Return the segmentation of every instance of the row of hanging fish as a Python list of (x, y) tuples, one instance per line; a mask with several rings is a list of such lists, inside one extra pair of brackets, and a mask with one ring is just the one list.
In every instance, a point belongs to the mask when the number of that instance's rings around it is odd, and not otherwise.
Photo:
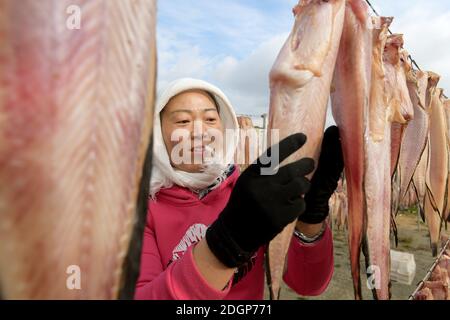
[(0, 299), (132, 299), (139, 270), (142, 238), (145, 222), (151, 165), (151, 139), (156, 78), (156, 0), (125, 1), (121, 0), (0, 0)]
[(347, 219), (348, 209), (345, 180), (341, 179), (338, 183), (336, 190), (331, 197), (329, 201), (329, 206), (330, 210), (329, 217), (329, 221), (331, 228), (339, 230), (343, 230), (347, 228)]
[[(413, 70), (402, 34), (390, 34), (389, 28), (394, 18), (371, 16), (365, 0), (303, 0), (294, 8), (295, 24), (270, 73), (270, 98), (269, 129), (280, 129), (280, 139), (295, 132), (304, 132), (309, 139), (304, 147), (289, 158), (283, 165), (306, 156), (317, 160), (325, 123), (326, 109), (330, 91), (333, 116), (340, 130), (345, 164), (345, 195), (335, 194), (330, 202), (333, 223), (347, 226), (353, 285), (356, 299), (361, 299), (360, 254), (364, 253), (368, 277), (376, 269), (378, 278), (372, 291), (375, 299), (390, 299), (390, 242), (391, 230), (396, 231), (395, 216), (401, 201), (413, 191), (430, 230), (433, 252), (437, 251), (439, 232), (448, 214), (450, 205), (447, 201), (449, 161), (448, 145), (449, 141), (447, 119), (449, 104), (443, 98), (443, 90), (436, 87), (439, 79), (436, 73)], [(271, 242), (268, 252), (269, 277), (268, 282), (272, 298), (277, 298), (288, 245), (293, 229), (291, 224)]]

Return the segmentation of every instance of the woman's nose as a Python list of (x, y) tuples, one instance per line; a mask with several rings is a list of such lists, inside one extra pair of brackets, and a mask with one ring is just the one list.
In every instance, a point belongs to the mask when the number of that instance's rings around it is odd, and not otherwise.
[(195, 139), (202, 139), (206, 138), (207, 132), (205, 124), (204, 125), (203, 121), (194, 121), (194, 126), (192, 134), (192, 137)]

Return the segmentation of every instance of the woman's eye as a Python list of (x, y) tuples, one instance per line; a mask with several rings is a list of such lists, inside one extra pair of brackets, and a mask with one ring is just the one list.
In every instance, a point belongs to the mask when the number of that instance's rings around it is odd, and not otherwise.
[(189, 120), (180, 120), (175, 123), (179, 124), (185, 124), (189, 123)]
[(216, 120), (216, 118), (208, 118), (207, 121), (210, 122), (215, 122)]

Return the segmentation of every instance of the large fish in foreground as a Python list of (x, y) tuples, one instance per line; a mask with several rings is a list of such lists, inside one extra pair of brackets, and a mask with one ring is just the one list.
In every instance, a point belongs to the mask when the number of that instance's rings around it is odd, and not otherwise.
[(258, 146), (259, 146), (257, 133), (253, 125), (253, 123), (250, 117), (242, 116), (237, 117), (240, 130), (240, 137), (237, 149), (235, 153), (235, 161), (239, 166), (242, 173), (258, 156)]
[[(364, 182), (364, 162), (365, 148), (364, 144), (365, 116), (369, 111), (369, 105), (372, 59), (372, 27), (367, 4), (361, 0), (346, 1), (344, 26), (333, 81), (333, 89), (331, 93), (333, 116), (339, 128), (342, 143), (345, 168), (345, 176), (347, 185), (348, 209), (348, 231), (351, 268), (354, 290), (356, 299), (361, 299), (360, 262), (360, 255), (363, 236), (365, 205)], [(379, 127), (379, 124), (373, 123), (371, 124)], [(384, 129), (380, 129), (384, 134)]]
[[(270, 93), (269, 131), (268, 141), (277, 142), (270, 138), (270, 129), (279, 129), (279, 140), (299, 131), (307, 135), (307, 142), (303, 147), (284, 162), (286, 164), (304, 157), (318, 159), (325, 123), (327, 102), (329, 98), (330, 86), (333, 73), (343, 25), (345, 0), (303, 0), (294, 8), (295, 24), (286, 42), (280, 52), (270, 72)], [(269, 245), (268, 251), (268, 281), (271, 298), (278, 298), (285, 262), (286, 255), (293, 233), (295, 222), (285, 228)]]
[(120, 0), (0, 0), (0, 283), (1, 297), (8, 299), (107, 299), (132, 298), (139, 265), (140, 245), (145, 218), (151, 155), (149, 145), (151, 135), (156, 61), (155, 27), (156, 17), (155, 0), (124, 1)]
[(366, 265), (369, 276), (374, 275), (375, 277), (372, 290), (374, 298), (385, 300), (390, 298), (389, 288), (390, 284), (390, 242), (391, 208), (391, 126), (389, 119), (389, 106), (386, 91), (387, 84), (385, 78), (383, 56), (388, 34), (388, 28), (393, 18), (373, 17), (372, 42), (372, 65), (370, 90), (369, 113), (365, 116), (369, 125), (365, 132), (365, 165), (364, 188), (366, 199), (366, 225), (364, 237), (364, 252), (366, 260)]

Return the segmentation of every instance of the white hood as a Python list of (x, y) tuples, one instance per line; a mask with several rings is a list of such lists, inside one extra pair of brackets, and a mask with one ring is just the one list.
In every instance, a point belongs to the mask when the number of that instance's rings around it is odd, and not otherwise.
[[(159, 92), (154, 113), (153, 146), (153, 152), (152, 157), (153, 165), (150, 184), (150, 194), (153, 199), (157, 192), (162, 188), (166, 188), (170, 187), (174, 184), (185, 187), (197, 192), (211, 185), (223, 172), (227, 168), (229, 164), (234, 163), (234, 156), (239, 134), (239, 127), (235, 113), (231, 104), (222, 91), (216, 87), (204, 81), (190, 78), (182, 78), (172, 82), (165, 88)], [(222, 162), (214, 164), (205, 164), (202, 173), (191, 173), (175, 169), (170, 163), (169, 156), (163, 139), (161, 127), (160, 114), (163, 109), (171, 98), (182, 92), (194, 89), (198, 89), (206, 91), (213, 95), (219, 107), (219, 113), (224, 129), (234, 129), (232, 139), (226, 139), (226, 151)]]

